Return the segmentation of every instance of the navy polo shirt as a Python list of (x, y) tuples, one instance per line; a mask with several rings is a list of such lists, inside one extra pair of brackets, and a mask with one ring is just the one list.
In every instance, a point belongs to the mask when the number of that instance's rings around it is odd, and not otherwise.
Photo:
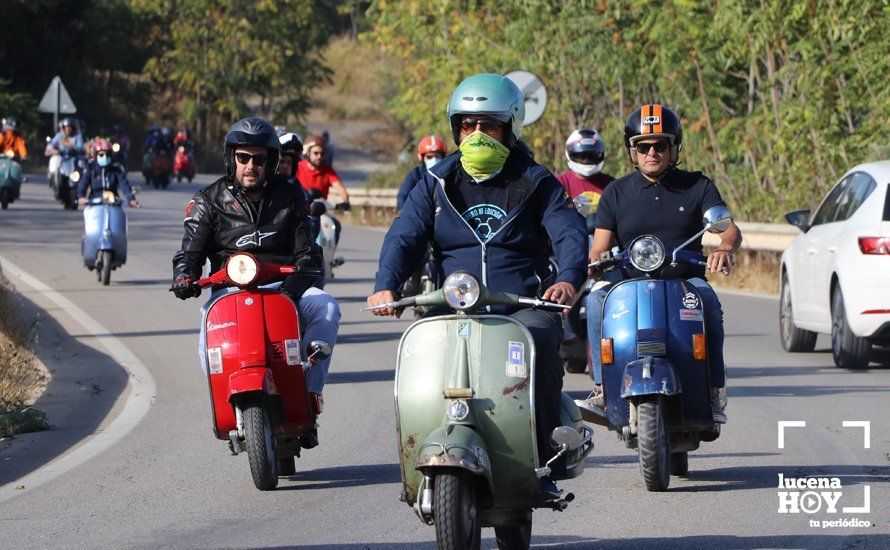
[[(595, 226), (615, 232), (619, 248), (623, 250), (636, 238), (643, 235), (654, 235), (664, 243), (668, 254), (703, 228), (702, 220), (704, 212), (713, 206), (726, 206), (714, 183), (700, 172), (689, 172), (672, 168), (657, 182), (651, 182), (638, 171), (614, 181), (606, 188), (598, 205)], [(688, 278), (705, 276), (705, 267), (681, 263), (675, 268), (669, 268), (663, 273), (667, 277), (679, 277)], [(686, 246), (685, 250), (702, 253), (702, 244), (700, 238)], [(637, 276), (636, 269), (628, 275)]]

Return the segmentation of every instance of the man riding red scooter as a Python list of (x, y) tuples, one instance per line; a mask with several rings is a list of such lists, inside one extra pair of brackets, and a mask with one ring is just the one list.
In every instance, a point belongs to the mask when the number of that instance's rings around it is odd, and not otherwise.
[[(202, 288), (214, 288), (204, 307), (199, 346), (200, 361), (210, 382), (215, 435), (229, 442), (234, 454), (246, 449), (255, 485), (263, 491), (277, 487), (278, 476), (294, 474), (294, 456), (318, 444), (315, 419), (323, 407), (322, 391), (339, 325), (339, 305), (330, 295), (309, 285), (322, 273), (320, 251), (311, 239), (305, 194), (275, 173), (280, 153), (280, 141), (269, 123), (253, 117), (236, 122), (224, 140), (226, 175), (197, 193), (186, 208), (182, 248), (173, 258), (175, 280), (171, 289), (180, 299), (199, 296)], [(211, 276), (198, 280), (205, 260), (211, 261)]]

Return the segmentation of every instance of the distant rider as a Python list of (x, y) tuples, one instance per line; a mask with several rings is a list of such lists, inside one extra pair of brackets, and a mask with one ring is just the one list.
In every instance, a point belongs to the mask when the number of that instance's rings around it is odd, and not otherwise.
[(129, 153), (131, 145), (130, 139), (121, 124), (113, 124), (112, 131), (110, 138), (112, 144), (117, 143), (119, 148), (115, 155), (119, 163), (124, 167), (126, 167), (129, 159)]
[[(637, 237), (648, 234), (660, 238), (669, 252), (701, 230), (703, 213), (711, 207), (726, 206), (714, 183), (700, 172), (688, 172), (676, 168), (682, 145), (682, 129), (680, 119), (673, 111), (659, 104), (643, 105), (631, 114), (625, 126), (624, 143), (631, 161), (638, 170), (611, 183), (605, 190), (598, 206), (593, 243), (589, 256), (592, 262), (609, 249), (614, 239), (623, 250)], [(712, 416), (715, 422), (725, 423), (727, 419), (724, 411), (725, 381), (723, 314), (718, 297), (705, 278), (705, 272), (716, 273), (733, 265), (733, 255), (740, 246), (742, 238), (737, 226), (732, 222), (730, 227), (720, 235), (721, 244), (707, 256), (707, 268), (683, 264), (665, 270), (666, 277), (687, 279), (700, 292), (704, 311), (712, 392), (711, 399)], [(592, 292), (587, 299), (586, 307), (594, 389), (581, 408), (584, 418), (603, 415), (601, 345), (603, 304), (610, 285)], [(691, 252), (701, 253), (703, 248), (700, 239), (685, 248)], [(627, 277), (639, 275), (628, 269)]]
[(397, 197), (397, 204), (398, 210), (402, 209), (409, 194), (421, 179), (433, 177), (429, 174), (429, 170), (443, 159), (447, 153), (446, 145), (444, 141), (441, 137), (434, 135), (427, 135), (420, 140), (417, 147), (417, 159), (419, 164), (412, 169), (405, 177), (399, 189)]
[[(173, 257), (174, 277), (172, 288), (176, 296), (181, 299), (200, 296), (201, 290), (194, 284), (200, 276), (205, 261), (209, 258), (212, 272), (219, 270), (230, 256), (238, 252), (251, 252), (262, 262), (285, 264), (305, 268), (321, 269), (320, 251), (311, 238), (304, 194), (285, 178), (275, 174), (280, 158), (280, 141), (271, 125), (259, 118), (249, 117), (235, 123), (225, 138), (225, 159), (226, 175), (196, 193), (186, 208), (182, 248)], [(301, 342), (304, 357), (310, 342), (320, 339), (335, 346), (339, 327), (340, 311), (336, 300), (322, 290), (310, 287), (314, 278), (296, 274), (274, 285), (294, 298), (297, 305), (303, 331)], [(331, 360), (330, 356), (316, 365), (309, 373), (307, 382), (314, 411), (321, 413), (323, 406), (322, 393)], [(206, 373), (205, 327), (202, 321), (199, 349), (202, 366)], [(317, 437), (314, 431), (301, 438), (302, 445), (308, 449), (317, 445)], [(234, 291), (230, 288), (215, 290), (211, 295), (211, 300), (220, 293)]]
[(112, 142), (105, 138), (97, 138), (92, 141), (91, 148), (93, 156), (82, 175), (77, 187), (78, 204), (85, 205), (90, 201), (103, 198), (104, 192), (109, 191), (117, 197), (124, 196), (131, 207), (137, 207), (138, 203), (128, 180), (126, 170), (113, 160)]
[(2, 134), (0, 134), (0, 154), (10, 157), (17, 161), (27, 158), (27, 150), (24, 138), (18, 130), (18, 125), (17, 120), (13, 117), (7, 117), (2, 120)]
[[(590, 214), (594, 214), (602, 194), (607, 185), (616, 178), (602, 171), (606, 156), (605, 145), (600, 135), (594, 130), (586, 128), (581, 128), (570, 135), (565, 144), (565, 156), (569, 170), (556, 177), (573, 199), (582, 195), (590, 200)], [(592, 225), (594, 216), (588, 214), (588, 230), (592, 233), (594, 229)]]
[[(319, 135), (309, 135), (304, 143), (303, 150), (304, 159), (297, 164), (296, 175), (297, 179), (310, 195), (319, 194), (323, 199), (328, 200), (329, 189), (333, 188), (339, 195), (341, 202), (334, 207), (339, 210), (348, 210), (350, 206), (349, 201), (349, 195), (338, 174), (330, 164), (325, 163), (324, 159), (328, 144), (324, 137)], [(341, 222), (331, 215), (335, 228), (335, 243), (339, 243), (339, 238), (341, 231)]]
[(68, 157), (85, 154), (84, 139), (80, 132), (76, 121), (70, 117), (66, 117), (61, 121), (62, 130), (54, 136), (50, 143), (49, 153), (57, 152), (63, 157)]

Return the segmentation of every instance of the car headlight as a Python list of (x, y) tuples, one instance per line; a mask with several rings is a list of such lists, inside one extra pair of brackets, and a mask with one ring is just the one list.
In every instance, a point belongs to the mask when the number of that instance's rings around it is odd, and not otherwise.
[(79, 171), (75, 170), (70, 173), (69, 178), (70, 181), (76, 183), (81, 179), (81, 175)]
[(481, 292), (480, 286), (478, 282), (471, 274), (464, 272), (455, 272), (445, 279), (443, 290), (446, 301), (450, 307), (459, 310), (465, 310), (474, 307), (480, 298)]
[(451, 400), (446, 414), (451, 421), (462, 421), (469, 415), (469, 407), (467, 402), (463, 399)]
[(651, 272), (661, 267), (665, 259), (665, 248), (661, 241), (655, 237), (651, 236), (645, 236), (637, 239), (631, 244), (629, 254), (629, 259), (632, 265), (637, 269), (644, 272)]
[(252, 255), (240, 253), (242, 254), (236, 254), (230, 257), (226, 265), (227, 276), (235, 283), (239, 285), (247, 285), (253, 282), (257, 278), (259, 271), (259, 266), (257, 261)]

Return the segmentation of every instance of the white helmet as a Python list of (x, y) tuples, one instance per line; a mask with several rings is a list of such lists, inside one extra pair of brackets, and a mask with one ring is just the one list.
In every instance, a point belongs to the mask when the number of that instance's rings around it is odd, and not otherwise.
[(590, 177), (600, 172), (603, 168), (605, 156), (605, 145), (600, 135), (595, 130), (583, 128), (573, 132), (566, 141), (565, 148), (565, 155), (569, 169), (582, 177)]

